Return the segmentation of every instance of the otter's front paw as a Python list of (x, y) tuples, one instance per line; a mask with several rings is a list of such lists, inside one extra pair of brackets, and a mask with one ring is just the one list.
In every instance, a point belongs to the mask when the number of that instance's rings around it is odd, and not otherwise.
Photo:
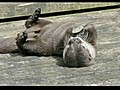
[(24, 44), (25, 43), (28, 36), (26, 32), (23, 32), (22, 35), (18, 34), (16, 40), (17, 40), (17, 44), (18, 43)]

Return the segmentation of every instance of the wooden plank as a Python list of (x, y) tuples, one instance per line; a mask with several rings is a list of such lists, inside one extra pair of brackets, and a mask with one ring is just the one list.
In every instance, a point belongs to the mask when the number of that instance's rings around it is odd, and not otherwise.
[[(82, 13), (96, 11), (107, 10), (120, 8), (120, 5), (114, 5), (110, 6), (98, 7), (93, 8), (89, 8), (77, 10), (64, 11), (60, 12), (56, 12), (41, 14), (40, 18), (41, 17), (48, 17), (55, 16), (66, 15), (71, 14)], [(23, 16), (13, 17), (0, 19), (0, 23), (13, 21), (24, 20), (30, 17), (30, 15), (26, 15), (28, 16)]]
[[(105, 86), (105, 85), (109, 86), (113, 85), (114, 86), (119, 86), (120, 84), (120, 75), (119, 77), (120, 71), (120, 20), (120, 9), (114, 9), (116, 10), (112, 10), (95, 12), (84, 13), (58, 17), (49, 17), (48, 19), (53, 21), (72, 20), (72, 19), (79, 20), (81, 21), (81, 25), (85, 25), (86, 23), (90, 23), (94, 24), (98, 33), (97, 50), (97, 54), (96, 63), (93, 65), (89, 67), (77, 68), (70, 68), (64, 67), (60, 64), (62, 60), (62, 58), (58, 57), (51, 57), (53, 56), (46, 57), (40, 56), (42, 57), (32, 56), (28, 56), (24, 57), (17, 54), (0, 54), (0, 85), (3, 86), (22, 86), (20, 85), (27, 86), (32, 86), (30, 85), (37, 86), (54, 86), (70, 86), (68, 85), (75, 86)], [(0, 34), (1, 38), (9, 36), (16, 36), (16, 33), (24, 30), (23, 25), (24, 25), (24, 21), (17, 21), (15, 22), (5, 23), (1, 23), (0, 26)]]

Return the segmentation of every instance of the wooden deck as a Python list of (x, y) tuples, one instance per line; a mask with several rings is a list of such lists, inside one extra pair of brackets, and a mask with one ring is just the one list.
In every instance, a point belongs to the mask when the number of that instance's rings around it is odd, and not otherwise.
[[(32, 86), (30, 85), (37, 86), (87, 86), (93, 86), (116, 85), (120, 85), (120, 8), (115, 10), (100, 11), (94, 12), (86, 13), (71, 15), (59, 17), (55, 17), (47, 18), (53, 21), (76, 19), (81, 21), (81, 25), (83, 25), (87, 23), (91, 23), (94, 24), (98, 33), (97, 48), (97, 54), (96, 63), (93, 65), (88, 67), (78, 68), (72, 68), (64, 67), (60, 65), (62, 58), (60, 57), (51, 56), (47, 57), (41, 56), (42, 57), (32, 56), (28, 56), (24, 57), (20, 55), (16, 54), (0, 54), (0, 85), (3, 86)], [(16, 21), (18, 22), (1, 23), (0, 26), (0, 38), (8, 37), (13, 36), (15, 37), (17, 33), (24, 30), (24, 21)]]

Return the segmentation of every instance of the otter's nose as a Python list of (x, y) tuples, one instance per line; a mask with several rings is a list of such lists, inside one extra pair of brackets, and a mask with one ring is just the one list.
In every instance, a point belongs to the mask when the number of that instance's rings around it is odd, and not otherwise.
[(73, 42), (77, 43), (81, 43), (82, 42), (80, 38), (81, 37), (74, 37), (73, 40)]

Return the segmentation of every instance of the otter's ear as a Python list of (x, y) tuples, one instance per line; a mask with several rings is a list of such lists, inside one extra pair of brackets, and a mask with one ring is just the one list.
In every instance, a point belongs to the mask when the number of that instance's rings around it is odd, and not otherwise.
[(73, 28), (72, 27), (68, 29), (67, 29), (65, 33), (63, 38), (64, 46), (66, 45), (68, 40), (72, 35)]

